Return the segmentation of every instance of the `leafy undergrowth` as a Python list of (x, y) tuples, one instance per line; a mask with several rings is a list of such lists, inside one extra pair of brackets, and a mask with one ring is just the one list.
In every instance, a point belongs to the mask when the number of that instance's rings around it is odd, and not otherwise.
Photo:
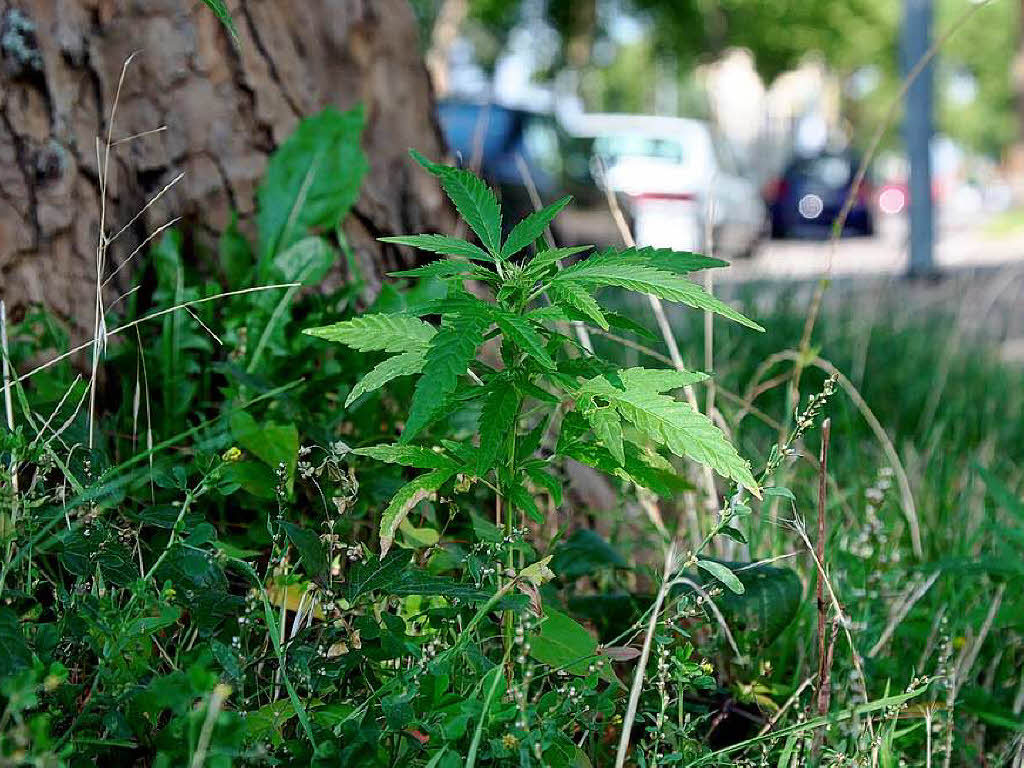
[[(976, 763), (1008, 757), (1021, 730), (1021, 597), (1003, 586), (1019, 576), (1024, 513), (1019, 499), (1022, 381), (970, 350), (950, 360), (933, 397), (945, 340), (921, 329), (873, 328), (861, 387), (902, 456), (921, 534), (916, 552), (895, 468), (839, 376), (808, 367), (800, 383), (804, 396), (788, 403), (782, 378), (744, 404), (746, 389), (789, 369), (770, 357), (800, 336), (800, 317), (783, 309), (758, 326), (687, 279), (688, 273), (722, 264), (695, 254), (639, 249), (594, 253), (545, 246), (543, 232), (565, 199), (504, 230), (492, 193), (473, 175), (416, 158), (438, 179), (476, 237), (401, 236), (389, 242), (443, 255), (423, 267), (396, 275), (368, 307), (339, 223), (356, 197), (366, 164), (357, 146), (362, 114), (328, 111), (306, 121), (273, 158), (260, 194), (255, 245), (232, 226), (202, 269), (171, 230), (149, 254), (150, 311), (135, 293), (107, 319), (110, 341), (99, 380), (84, 379), (67, 359), (32, 369), (68, 349), (63, 329), (40, 311), (10, 330), (13, 428), (3, 435), (3, 605), (0, 609), (1, 760), (13, 764), (542, 766), (800, 764)], [(613, 312), (625, 289), (725, 316), (715, 326), (718, 418), (705, 417), (709, 378), (652, 359), (662, 345), (641, 311)], [(817, 427), (826, 414), (832, 418), (825, 554), (827, 600), (820, 610), (814, 598), (818, 570), (808, 552), (817, 494)], [(699, 360), (702, 312), (687, 311), (677, 329), (685, 360)], [(829, 319), (827, 351), (859, 349), (857, 323)], [(831, 695), (822, 709), (818, 681), (818, 618), (823, 616)], [(340, 265), (349, 278), (333, 293), (304, 292)], [(102, 387), (92, 414), (88, 386)]]

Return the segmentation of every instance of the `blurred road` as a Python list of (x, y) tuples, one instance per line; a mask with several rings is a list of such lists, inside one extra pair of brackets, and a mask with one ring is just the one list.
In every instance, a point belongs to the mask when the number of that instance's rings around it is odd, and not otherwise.
[[(959, 269), (1008, 265), (1024, 265), (1024, 231), (997, 235), (989, 231), (983, 217), (959, 221), (941, 220), (937, 234), (935, 259), (938, 269)], [(753, 258), (748, 260), (735, 260), (729, 268), (716, 271), (716, 279), (741, 281), (780, 278), (817, 278), (826, 273), (832, 247), (825, 241), (793, 240), (766, 240)], [(870, 238), (845, 238), (837, 245), (833, 254), (832, 275), (837, 276), (902, 274), (907, 266), (907, 224), (903, 217), (881, 217), (877, 220), (876, 235)]]

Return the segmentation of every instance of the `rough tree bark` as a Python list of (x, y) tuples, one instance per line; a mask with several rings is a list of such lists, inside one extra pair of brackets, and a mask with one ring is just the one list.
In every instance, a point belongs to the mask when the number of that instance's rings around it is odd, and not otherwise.
[[(0, 293), (14, 309), (39, 301), (69, 322), (78, 338), (91, 336), (96, 246), (100, 211), (96, 140), (105, 133), (124, 60), (134, 51), (139, 51), (125, 77), (114, 127), (114, 140), (166, 125), (166, 130), (117, 145), (111, 155), (107, 233), (118, 230), (181, 171), (186, 177), (138, 219), (108, 253), (112, 271), (148, 233), (174, 216), (185, 216), (200, 239), (208, 241), (228, 223), (232, 208), (251, 220), (255, 190), (269, 155), (303, 117), (330, 103), (344, 109), (362, 101), (368, 120), (363, 143), (372, 166), (346, 231), (361, 263), (374, 266), (393, 259), (373, 240), (379, 234), (447, 228), (449, 215), (437, 186), (408, 163), (407, 148), (415, 146), (434, 158), (442, 152), (428, 77), (421, 58), (414, 18), (405, 0), (245, 0), (229, 3), (240, 33), (237, 49), (209, 8), (191, 0), (0, 0)], [(131, 270), (122, 270), (110, 293), (116, 296), (128, 288)]]

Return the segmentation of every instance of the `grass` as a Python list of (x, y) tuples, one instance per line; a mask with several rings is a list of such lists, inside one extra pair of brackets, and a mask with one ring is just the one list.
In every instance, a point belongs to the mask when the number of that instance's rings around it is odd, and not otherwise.
[[(434, 334), (412, 311), (447, 295), (438, 280), (387, 284), (372, 307), (359, 306), (358, 280), (329, 295), (300, 294), (344, 258), (346, 242), (327, 225), (344, 217), (362, 180), (359, 161), (321, 174), (316, 158), (340, 147), (358, 160), (362, 114), (327, 111), (304, 122), (273, 158), (260, 195), (261, 242), (251, 244), (234, 226), (224, 233), (216, 259), (199, 272), (176, 229), (163, 231), (140, 268), (152, 295), (131, 294), (115, 314), (98, 305), (96, 341), (70, 350), (63, 328), (40, 310), (3, 330), (5, 372), (3, 604), (0, 608), (0, 761), (13, 764), (296, 765), (605, 765), (1002, 764), (1020, 756), (1024, 701), (1020, 546), (1024, 541), (1024, 372), (1006, 367), (965, 326), (969, 312), (896, 311), (905, 294), (825, 310), (806, 339), (808, 306), (789, 288), (750, 287), (735, 302), (767, 332), (604, 294), (622, 313), (609, 332), (563, 334), (537, 321), (501, 348), (459, 358), (437, 400), (451, 410), (444, 418), (416, 418), (430, 445), (380, 448), (408, 428), (411, 402), (438, 382), (399, 378), (346, 402), (367, 371), (388, 366), (377, 350), (416, 355)], [(590, 427), (584, 419), (612, 408), (617, 368), (714, 368), (713, 384), (685, 391), (688, 402), (709, 412), (759, 477), (727, 457), (736, 486), (663, 449), (642, 420)], [(301, 333), (302, 329), (371, 315), (404, 318), (407, 332), (348, 350)], [(515, 385), (517, 406), (502, 430), (489, 429), (494, 472), (478, 466), (481, 393)], [(506, 271), (484, 272), (518, 316), (542, 289), (513, 285), (522, 268), (505, 260)], [(487, 208), (487, 193), (458, 172), (424, 163), (454, 189), (462, 208)], [(526, 363), (530, 356), (568, 371), (552, 385)], [(572, 380), (605, 375), (583, 402)], [(501, 250), (500, 226), (475, 218)], [(512, 516), (516, 508), (538, 512), (533, 523)], [(832, 440), (825, 450), (820, 424), (827, 416)], [(310, 189), (326, 208), (304, 209)], [(526, 376), (507, 382), (506, 365)], [(517, 486), (521, 466), (534, 472)]]

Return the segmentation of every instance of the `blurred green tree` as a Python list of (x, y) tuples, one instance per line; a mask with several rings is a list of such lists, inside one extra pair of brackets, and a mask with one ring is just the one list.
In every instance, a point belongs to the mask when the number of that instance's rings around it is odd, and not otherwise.
[[(766, 82), (799, 64), (810, 52), (820, 52), (842, 83), (869, 66), (878, 76), (867, 93), (844, 87), (844, 111), (856, 137), (868, 137), (899, 88), (898, 38), (902, 4), (897, 0), (625, 0), (615, 3), (600, 3), (596, 0), (549, 0), (538, 5), (562, 39), (561, 54), (551, 69), (568, 68), (587, 73), (580, 81), (590, 108), (648, 109), (655, 62), (674, 62), (680, 82), (687, 82), (697, 64), (712, 60), (729, 47), (746, 47), (753, 53), (759, 73)], [(1021, 2), (992, 0), (946, 43), (938, 60), (937, 103), (939, 129), (973, 149), (996, 156), (1019, 134), (1024, 136), (1024, 108), (1016, 118), (1016, 89), (1011, 70), (1021, 35)], [(484, 70), (492, 68), (525, 3), (514, 0), (411, 0), (424, 28), (424, 40), (430, 42), (445, 8), (459, 6), (465, 9), (462, 33), (473, 41)], [(643, 42), (620, 45), (614, 58), (594, 68), (597, 43), (611, 39), (617, 15), (630, 14), (647, 22)], [(969, 0), (935, 0), (936, 34), (942, 34), (969, 9)], [(632, 83), (632, 92), (622, 90), (625, 82)]]

